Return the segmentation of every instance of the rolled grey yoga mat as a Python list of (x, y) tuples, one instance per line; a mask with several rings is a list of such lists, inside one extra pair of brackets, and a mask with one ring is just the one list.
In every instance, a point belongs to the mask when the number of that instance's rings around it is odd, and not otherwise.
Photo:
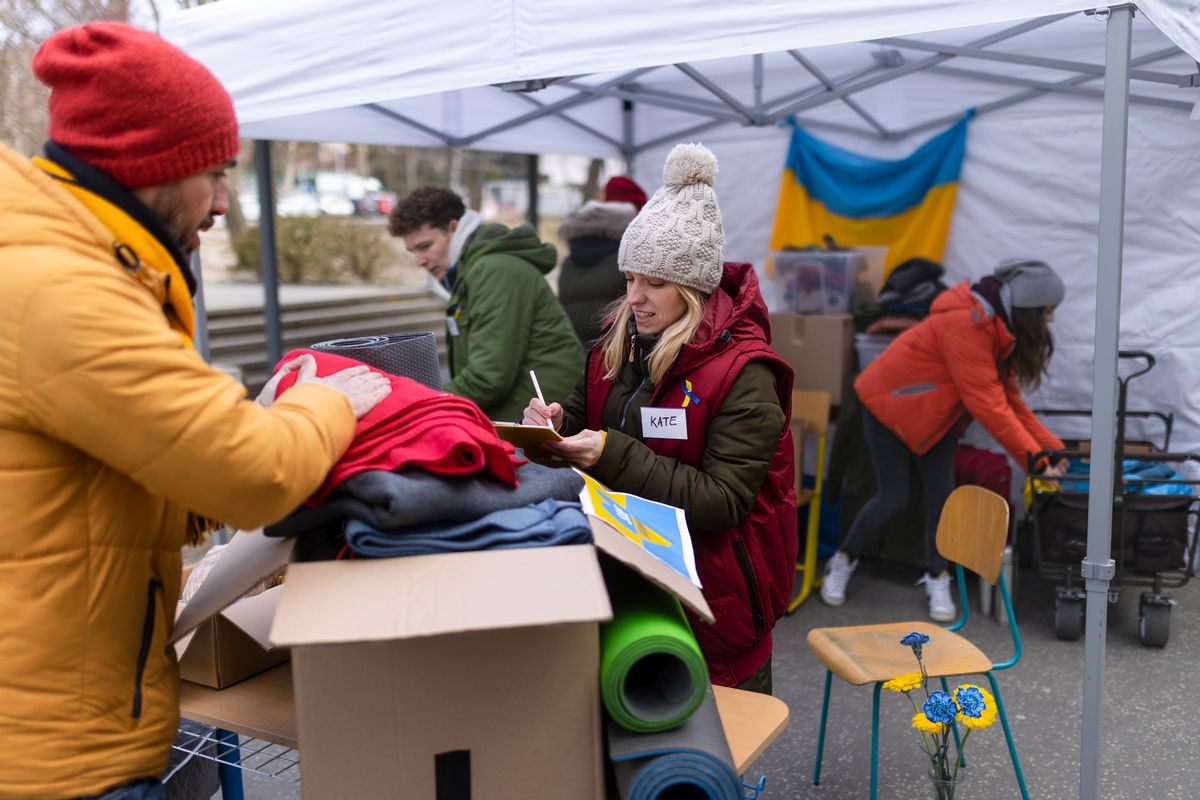
[(409, 378), (433, 389), (441, 389), (441, 371), (435, 334), (431, 332), (406, 334), (379, 335), (331, 340), (313, 344), (310, 349), (351, 358), (393, 375)]
[(699, 707), (681, 726), (673, 730), (654, 733), (631, 733), (610, 720), (607, 724), (607, 741), (621, 800), (742, 800), (742, 780), (736, 771), (710, 685)]

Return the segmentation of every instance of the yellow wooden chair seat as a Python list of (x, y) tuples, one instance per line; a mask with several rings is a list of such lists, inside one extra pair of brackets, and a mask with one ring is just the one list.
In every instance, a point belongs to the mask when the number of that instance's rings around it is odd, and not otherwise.
[(812, 651), (828, 670), (847, 683), (854, 685), (864, 685), (887, 680), (916, 671), (916, 663), (909, 648), (900, 645), (900, 640), (909, 632), (920, 632), (931, 636), (933, 642), (922, 650), (922, 657), (930, 678), (987, 673), (992, 669), (992, 661), (977, 647), (965, 638), (938, 625), (923, 621), (903, 622), (860, 626), (817, 628), (809, 631), (807, 641)]

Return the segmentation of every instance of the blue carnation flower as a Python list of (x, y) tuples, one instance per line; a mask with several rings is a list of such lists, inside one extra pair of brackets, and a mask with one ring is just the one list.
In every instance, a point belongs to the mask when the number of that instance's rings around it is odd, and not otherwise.
[(980, 690), (970, 685), (956, 688), (955, 699), (963, 715), (974, 718), (980, 718), (986, 708), (986, 702)]
[(911, 647), (923, 645), (930, 641), (930, 637), (926, 634), (918, 632), (910, 632), (902, 638), (900, 644)]
[(949, 725), (953, 723), (958, 713), (958, 709), (950, 695), (942, 691), (934, 691), (923, 705), (922, 710), (929, 721)]

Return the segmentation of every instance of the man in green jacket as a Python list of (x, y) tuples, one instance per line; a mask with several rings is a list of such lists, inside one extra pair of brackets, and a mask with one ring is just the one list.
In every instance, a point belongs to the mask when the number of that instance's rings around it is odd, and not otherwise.
[(557, 263), (554, 245), (542, 242), (529, 224), (510, 229), (500, 224), (483, 224), (477, 211), (467, 210), (461, 198), (451, 190), (426, 186), (413, 192), (394, 208), (389, 220), (389, 231), (402, 239), (419, 266), (427, 271), (451, 293), (446, 313), (451, 379), (444, 389), (474, 401), (493, 420), (520, 421), (528, 400), (536, 394), (529, 372), (534, 371), (548, 403), (566, 398), (583, 370), (584, 353), (564, 311), (544, 277)]

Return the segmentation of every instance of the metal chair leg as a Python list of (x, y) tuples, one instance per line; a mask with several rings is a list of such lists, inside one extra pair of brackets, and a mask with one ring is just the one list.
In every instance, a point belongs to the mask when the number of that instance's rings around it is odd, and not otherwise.
[(824, 688), (822, 708), (820, 718), (815, 764), (812, 782), (814, 786), (819, 785), (824, 743), (831, 686), (832, 675), (831, 671), (827, 670)]
[(1004, 705), (997, 682), (993, 674), (989, 672), (986, 675), (989, 681), (992, 693), (997, 702), (998, 712), (1004, 732), (1011, 760), (1023, 800), (1029, 800), (1029, 794), (1011, 731)]
[(218, 768), (218, 775), (222, 796), (226, 800), (244, 800), (244, 790), (241, 769), (237, 766), (240, 762), (240, 745), (237, 733), (222, 729), (216, 729)]
[(878, 751), (879, 729), (879, 710), (882, 682), (875, 682), (872, 701), (872, 725), (870, 779), (870, 800), (876, 800), (877, 794)]

